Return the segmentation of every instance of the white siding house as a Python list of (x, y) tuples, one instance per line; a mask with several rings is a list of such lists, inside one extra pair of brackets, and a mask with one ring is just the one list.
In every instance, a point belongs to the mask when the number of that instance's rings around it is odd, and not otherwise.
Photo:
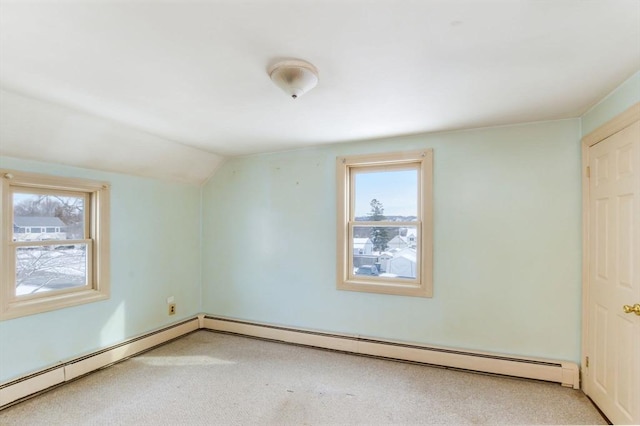
[(35, 241), (62, 240), (67, 238), (65, 230), (67, 226), (57, 217), (43, 217), (35, 216), (31, 217), (23, 216), (15, 216), (13, 226), (13, 237), (14, 241)]
[(407, 238), (399, 235), (393, 237), (387, 244), (389, 250), (400, 250), (409, 247), (409, 242), (408, 244)]
[(409, 233), (405, 236), (398, 235), (392, 238), (387, 244), (389, 250), (401, 250), (405, 248), (415, 248), (417, 239), (415, 233)]
[(353, 255), (371, 255), (373, 252), (373, 244), (370, 238), (354, 238), (353, 247)]

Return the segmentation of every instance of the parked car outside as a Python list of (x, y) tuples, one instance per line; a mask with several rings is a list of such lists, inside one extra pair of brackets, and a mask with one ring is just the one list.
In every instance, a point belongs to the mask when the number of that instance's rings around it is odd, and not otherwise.
[(375, 265), (363, 265), (359, 267), (358, 267), (355, 273), (357, 275), (379, 276), (379, 272), (377, 266)]

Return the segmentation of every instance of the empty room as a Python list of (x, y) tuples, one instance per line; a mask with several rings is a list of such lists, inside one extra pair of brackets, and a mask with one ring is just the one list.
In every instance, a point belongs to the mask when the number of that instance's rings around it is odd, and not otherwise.
[(640, 2), (636, 0), (342, 0), (0, 0), (0, 424), (639, 424), (640, 417)]

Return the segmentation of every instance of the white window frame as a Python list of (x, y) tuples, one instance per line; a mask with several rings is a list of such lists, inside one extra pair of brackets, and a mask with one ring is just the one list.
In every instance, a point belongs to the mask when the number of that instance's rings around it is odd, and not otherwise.
[[(0, 319), (4, 320), (107, 299), (110, 294), (109, 270), (110, 258), (109, 246), (110, 224), (110, 187), (108, 183), (84, 179), (52, 176), (9, 170), (0, 170), (0, 210), (2, 214), (2, 222), (0, 226)], [(85, 197), (85, 239), (79, 242), (87, 245), (87, 285), (68, 289), (47, 291), (28, 295), (16, 296), (16, 274), (15, 269), (17, 248), (25, 243), (13, 242), (13, 193), (19, 191), (42, 193), (75, 193)], [(53, 245), (63, 240), (41, 241), (41, 245)]]
[[(337, 183), (337, 289), (342, 290), (420, 297), (433, 297), (433, 149), (419, 151), (339, 157), (336, 161)], [(398, 222), (386, 221), (374, 222), (376, 226), (407, 226), (416, 228), (416, 245), (418, 251), (416, 280), (355, 275), (353, 271), (353, 245), (352, 230), (354, 226), (364, 226), (374, 224), (370, 222), (355, 221), (355, 185), (353, 175), (359, 171), (367, 170), (374, 171), (414, 168), (418, 171), (418, 205), (417, 220), (410, 222)]]

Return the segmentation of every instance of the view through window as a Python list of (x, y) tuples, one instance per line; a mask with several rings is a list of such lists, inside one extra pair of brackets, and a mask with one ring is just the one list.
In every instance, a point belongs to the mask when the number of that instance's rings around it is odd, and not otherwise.
[[(397, 170), (376, 169), (372, 167), (352, 169), (354, 196), (354, 221), (352, 229), (353, 256), (352, 261), (355, 275), (364, 275), (406, 279), (416, 279), (419, 246), (416, 223), (418, 215), (418, 164), (409, 164)], [(375, 224), (360, 225), (356, 222), (380, 222)]]
[(103, 299), (109, 296), (109, 187), (107, 183), (78, 179), (49, 176), (13, 171), (1, 170), (0, 175), (2, 179), (0, 187), (2, 217), (0, 255), (2, 286), (0, 294), (0, 318), (7, 319)]
[(365, 291), (429, 297), (431, 293), (432, 240), (431, 236), (432, 150), (426, 151), (338, 158), (338, 288), (344, 290)]
[(91, 240), (86, 239), (85, 221), (85, 195), (81, 194), (73, 195), (59, 191), (54, 194), (13, 192), (13, 241), (23, 243), (16, 247), (16, 291), (17, 296), (68, 288), (88, 286), (88, 264), (87, 250), (91, 245)]

